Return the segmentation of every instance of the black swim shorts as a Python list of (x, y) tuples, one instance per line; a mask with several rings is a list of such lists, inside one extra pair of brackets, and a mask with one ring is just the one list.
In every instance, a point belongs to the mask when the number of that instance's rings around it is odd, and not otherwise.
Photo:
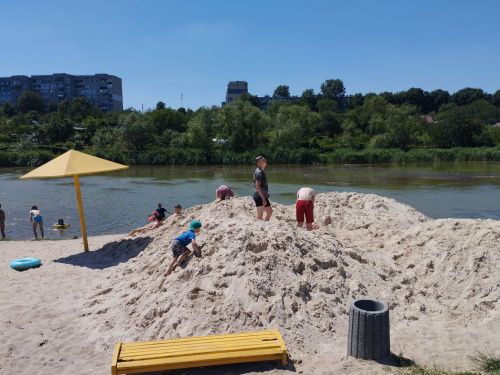
[[(260, 194), (258, 197), (253, 196), (254, 202), (255, 200), (256, 207), (260, 207), (263, 206), (263, 202), (261, 196), (260, 198)], [(265, 207), (270, 207), (270, 201), (268, 197), (267, 199), (267, 203)]]

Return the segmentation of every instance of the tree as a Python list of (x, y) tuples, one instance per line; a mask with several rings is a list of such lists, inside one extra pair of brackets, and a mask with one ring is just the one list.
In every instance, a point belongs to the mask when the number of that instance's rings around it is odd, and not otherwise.
[(347, 107), (348, 109), (352, 109), (363, 105), (364, 101), (364, 97), (363, 97), (362, 93), (356, 93), (349, 98), (349, 102)]
[(91, 111), (91, 105), (86, 97), (74, 97), (71, 102), (71, 104), (69, 109), (69, 113), (70, 117), (74, 122), (78, 123), (83, 121), (86, 117), (90, 115)]
[(315, 134), (315, 130), (320, 126), (322, 119), (320, 115), (302, 106), (293, 105), (291, 106), (281, 106), (278, 113), (273, 119), (271, 127), (272, 129), (271, 146), (276, 147), (296, 148), (300, 147), (302, 142), (307, 142), (309, 137)]
[(0, 109), (0, 115), (5, 115), (3, 116), (11, 117), (15, 115), (15, 110), (11, 103), (7, 101), (3, 101), (1, 106)]
[(429, 112), (438, 112), (441, 105), (449, 103), (451, 100), (451, 96), (448, 91), (446, 91), (438, 89), (431, 92), (430, 91), (429, 98)]
[(491, 99), (491, 103), (497, 107), (499, 107), (500, 109), (500, 90), (498, 90), (492, 95)]
[(442, 106), (437, 117), (437, 121), (431, 124), (429, 128), (431, 137), (440, 148), (461, 147), (472, 147), (476, 145), (476, 139), (483, 131), (483, 126), (479, 121), (475, 121), (469, 107), (458, 106), (454, 103), (450, 103)]
[(411, 146), (416, 144), (418, 137), (422, 132), (424, 120), (419, 114), (419, 110), (414, 106), (409, 105), (397, 106), (388, 104), (385, 118), (386, 128), (386, 133), (385, 133), (387, 142), (386, 147), (389, 148), (399, 148), (405, 151), (409, 150)]
[(166, 107), (164, 102), (160, 101), (156, 104), (156, 110), (158, 110), (165, 109)]
[(162, 109), (158, 109), (147, 114), (150, 117), (155, 130), (155, 133), (159, 135), (163, 133), (166, 129), (178, 132), (183, 132), (187, 130), (187, 122), (186, 115), (180, 111), (169, 108)]
[(98, 129), (92, 137), (91, 140), (92, 145), (97, 149), (103, 150), (107, 148), (115, 145), (119, 138), (116, 130), (112, 129)]
[(64, 115), (69, 115), (70, 113), (71, 105), (70, 101), (66, 98), (59, 103), (58, 108), (58, 112)]
[(188, 128), (186, 135), (190, 147), (207, 150), (211, 150), (214, 146), (213, 139), (215, 137), (218, 119), (217, 119), (220, 108), (216, 106), (210, 107), (212, 108), (202, 107), (197, 110), (187, 124)]
[(243, 93), (235, 100), (238, 101), (244, 101), (248, 102), (255, 107), (259, 108), (259, 100), (257, 96), (256, 95), (252, 95), (248, 93)]
[(344, 99), (345, 95), (345, 88), (343, 82), (339, 79), (334, 80), (330, 79), (325, 81), (321, 86), (321, 91), (323, 98), (328, 98), (333, 100), (339, 102)]
[(385, 92), (380, 93), (379, 96), (385, 99), (387, 103), (396, 104), (396, 99), (393, 93), (385, 91)]
[(226, 147), (231, 150), (239, 152), (258, 148), (266, 143), (264, 132), (268, 124), (267, 116), (261, 111), (253, 106), (248, 102), (236, 100), (235, 102), (221, 109), (218, 118), (217, 138), (227, 140)]
[(153, 130), (154, 128), (151, 123), (150, 119), (147, 115), (135, 112), (132, 112), (124, 117), (122, 121), (122, 126), (120, 134), (122, 140), (126, 146), (136, 150), (143, 150), (153, 142), (154, 135)]
[(30, 91), (26, 91), (18, 97), (16, 104), (16, 108), (19, 113), (26, 113), (33, 110), (41, 113), (45, 113), (45, 104), (43, 96), (34, 92)]
[(289, 98), (290, 96), (289, 90), (289, 86), (283, 85), (279, 85), (275, 90), (273, 94), (273, 98)]
[(307, 107), (312, 111), (317, 111), (317, 108), (318, 96), (315, 94), (313, 89), (306, 89), (302, 94), (300, 100), (300, 104)]
[(74, 133), (74, 129), (73, 125), (69, 120), (69, 119), (60, 113), (55, 112), (50, 114), (46, 115), (45, 122), (38, 130), (38, 136), (39, 140), (43, 140), (51, 144), (59, 142), (65, 142), (72, 137)]
[(58, 110), (58, 106), (56, 102), (54, 100), (50, 100), (47, 106), (47, 113), (57, 112), (56, 111)]
[(420, 88), (410, 88), (410, 89), (401, 93), (402, 100), (402, 104), (407, 104), (411, 105), (416, 106), (420, 113), (428, 113), (429, 103), (429, 92), (424, 91)]
[(492, 125), (499, 121), (500, 121), (500, 109), (484, 99), (479, 99), (466, 106), (470, 115), (474, 120), (479, 122), (484, 125)]
[(476, 100), (485, 98), (485, 95), (482, 89), (470, 88), (465, 88), (458, 91), (452, 95), (452, 101), (459, 106), (463, 106), (471, 103)]
[(319, 100), (318, 99), (317, 105), (318, 111), (319, 113), (328, 112), (338, 113), (338, 102), (330, 98), (323, 98)]

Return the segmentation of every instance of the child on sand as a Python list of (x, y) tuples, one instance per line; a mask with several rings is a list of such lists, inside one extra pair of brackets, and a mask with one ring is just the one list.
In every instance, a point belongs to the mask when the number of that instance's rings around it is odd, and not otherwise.
[[(162, 225), (164, 221), (162, 221), (159, 213), (155, 211), (153, 214), (153, 220), (154, 222), (152, 226), (148, 227), (143, 227), (135, 229), (127, 235), (131, 236), (137, 233), (143, 232), (147, 230), (153, 230), (157, 228)], [(178, 216), (181, 212), (181, 205), (176, 205), (174, 208), (174, 212), (165, 222), (173, 217)]]
[(314, 221), (313, 214), (314, 205), (316, 196), (315, 192), (312, 188), (304, 187), (299, 190), (297, 194), (296, 213), (297, 227), (303, 227), (304, 221), (304, 216), (306, 223), (306, 227), (308, 231), (315, 229), (317, 225)]
[(201, 254), (195, 239), (196, 238), (196, 234), (200, 232), (202, 225), (200, 221), (195, 220), (190, 223), (189, 231), (186, 232), (175, 238), (171, 246), (173, 259), (170, 264), (166, 273), (165, 272), (165, 276), (169, 276), (174, 268), (181, 265), (186, 259), (190, 255), (191, 251), (186, 247), (190, 244), (192, 245), (193, 249), (199, 258)]
[(222, 201), (226, 199), (226, 197), (230, 198), (232, 197), (236, 197), (235, 193), (227, 186), (225, 185), (221, 185), (217, 188), (216, 193), (216, 202), (218, 202)]

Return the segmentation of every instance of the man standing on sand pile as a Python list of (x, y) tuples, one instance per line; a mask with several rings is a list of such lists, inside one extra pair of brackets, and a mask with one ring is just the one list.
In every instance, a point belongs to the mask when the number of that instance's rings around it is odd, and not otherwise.
[(266, 159), (262, 156), (258, 156), (255, 160), (257, 165), (257, 168), (254, 174), (255, 191), (253, 195), (257, 210), (257, 220), (262, 220), (264, 211), (266, 212), (265, 221), (269, 221), (273, 211), (270, 204), (269, 197), (267, 178), (264, 170), (267, 165)]

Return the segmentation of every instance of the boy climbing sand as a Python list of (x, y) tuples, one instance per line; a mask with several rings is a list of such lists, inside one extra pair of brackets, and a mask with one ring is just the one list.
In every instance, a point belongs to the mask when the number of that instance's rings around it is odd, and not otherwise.
[(181, 265), (192, 252), (186, 247), (191, 244), (197, 256), (200, 258), (201, 254), (195, 239), (196, 238), (196, 234), (200, 232), (202, 225), (200, 221), (195, 220), (190, 223), (189, 231), (186, 232), (175, 238), (171, 246), (173, 259), (169, 266), (167, 271), (164, 276), (169, 276), (174, 268)]

